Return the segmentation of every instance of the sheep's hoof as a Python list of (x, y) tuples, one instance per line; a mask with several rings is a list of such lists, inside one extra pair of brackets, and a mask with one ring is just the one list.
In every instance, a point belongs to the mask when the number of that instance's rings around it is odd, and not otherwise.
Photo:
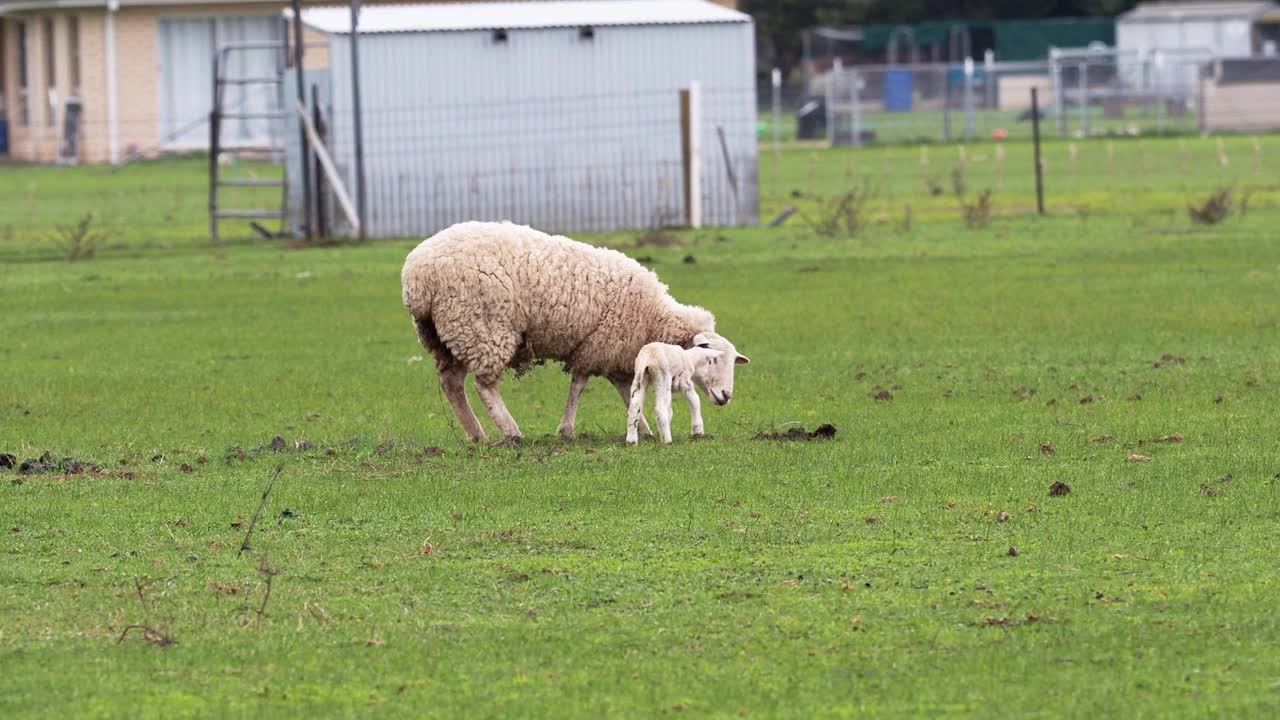
[(498, 447), (503, 447), (512, 448), (517, 447), (523, 442), (523, 436), (509, 436), (511, 437), (506, 437), (493, 443), (493, 446)]
[(574, 440), (574, 430), (572, 429), (559, 428), (557, 431), (557, 435), (559, 439), (566, 442), (570, 442)]

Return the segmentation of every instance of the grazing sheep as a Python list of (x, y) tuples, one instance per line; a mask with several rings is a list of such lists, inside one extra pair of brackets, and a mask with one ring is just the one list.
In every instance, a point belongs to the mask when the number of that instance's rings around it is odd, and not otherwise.
[(699, 398), (694, 385), (705, 386), (706, 378), (720, 357), (719, 351), (712, 349), (707, 338), (700, 333), (692, 339), (693, 347), (686, 349), (676, 345), (655, 342), (645, 345), (637, 355), (631, 391), (626, 438), (628, 444), (638, 443), (638, 427), (643, 418), (643, 408), (646, 383), (653, 385), (655, 397), (655, 412), (658, 434), (664, 444), (671, 444), (672, 391), (680, 391), (685, 397), (690, 407), (692, 434), (695, 438), (704, 434)]
[[(474, 440), (485, 440), (485, 433), (469, 405), (464, 388), (465, 375), (475, 373), (477, 392), (495, 424), (508, 441), (523, 437), (497, 388), (506, 367), (523, 373), (540, 360), (559, 360), (572, 376), (568, 399), (558, 431), (562, 437), (572, 437), (579, 397), (590, 375), (608, 377), (627, 405), (635, 357), (645, 344), (656, 341), (685, 346), (700, 332), (722, 358), (703, 386), (717, 406), (730, 402), (734, 364), (748, 361), (726, 340), (714, 332), (714, 316), (703, 308), (676, 303), (654, 273), (622, 254), (510, 223), (464, 222), (445, 229), (418, 245), (407, 257), (402, 272), (403, 302), (414, 321), (421, 343), (433, 355), (443, 390), (465, 432)], [(642, 417), (640, 430), (650, 433)]]

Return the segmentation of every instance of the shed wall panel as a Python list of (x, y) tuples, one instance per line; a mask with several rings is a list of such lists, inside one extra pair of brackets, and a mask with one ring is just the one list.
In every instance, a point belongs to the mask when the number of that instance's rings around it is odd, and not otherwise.
[[(462, 219), (512, 220), (552, 231), (604, 230), (680, 223), (684, 217), (678, 91), (694, 79), (702, 83), (704, 103), (702, 145), (704, 219), (709, 226), (754, 223), (757, 217), (753, 32), (749, 23), (675, 26), (599, 27), (591, 40), (581, 38), (576, 28), (511, 30), (505, 42), (496, 42), (491, 31), (368, 34), (360, 36), (369, 233), (375, 236), (426, 236)], [(349, 35), (332, 35), (330, 39), (336, 161), (353, 181)], [(717, 128), (723, 128), (728, 162), (737, 181), (737, 193), (732, 188)]]

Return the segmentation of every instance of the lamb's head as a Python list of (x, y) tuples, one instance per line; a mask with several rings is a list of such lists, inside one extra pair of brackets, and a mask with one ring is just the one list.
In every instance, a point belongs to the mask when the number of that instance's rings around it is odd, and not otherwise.
[(721, 336), (713, 332), (698, 333), (693, 339), (691, 351), (699, 351), (699, 362), (695, 363), (694, 381), (710, 398), (714, 404), (721, 406), (728, 404), (732, 396), (734, 383), (734, 371), (736, 365), (749, 363), (749, 359), (737, 352), (733, 344)]

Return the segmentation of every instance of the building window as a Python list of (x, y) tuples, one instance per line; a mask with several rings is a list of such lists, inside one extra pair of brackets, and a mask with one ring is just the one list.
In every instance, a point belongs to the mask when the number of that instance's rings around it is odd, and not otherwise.
[(81, 92), (80, 38), (80, 29), (79, 16), (72, 15), (67, 18), (68, 23), (67, 30), (70, 91), (72, 96), (79, 97)]
[(24, 127), (28, 126), (30, 121), (29, 106), (29, 91), (27, 26), (26, 22), (18, 21), (15, 25), (15, 29), (17, 57), (17, 100), (18, 106), (17, 113), (18, 125)]

